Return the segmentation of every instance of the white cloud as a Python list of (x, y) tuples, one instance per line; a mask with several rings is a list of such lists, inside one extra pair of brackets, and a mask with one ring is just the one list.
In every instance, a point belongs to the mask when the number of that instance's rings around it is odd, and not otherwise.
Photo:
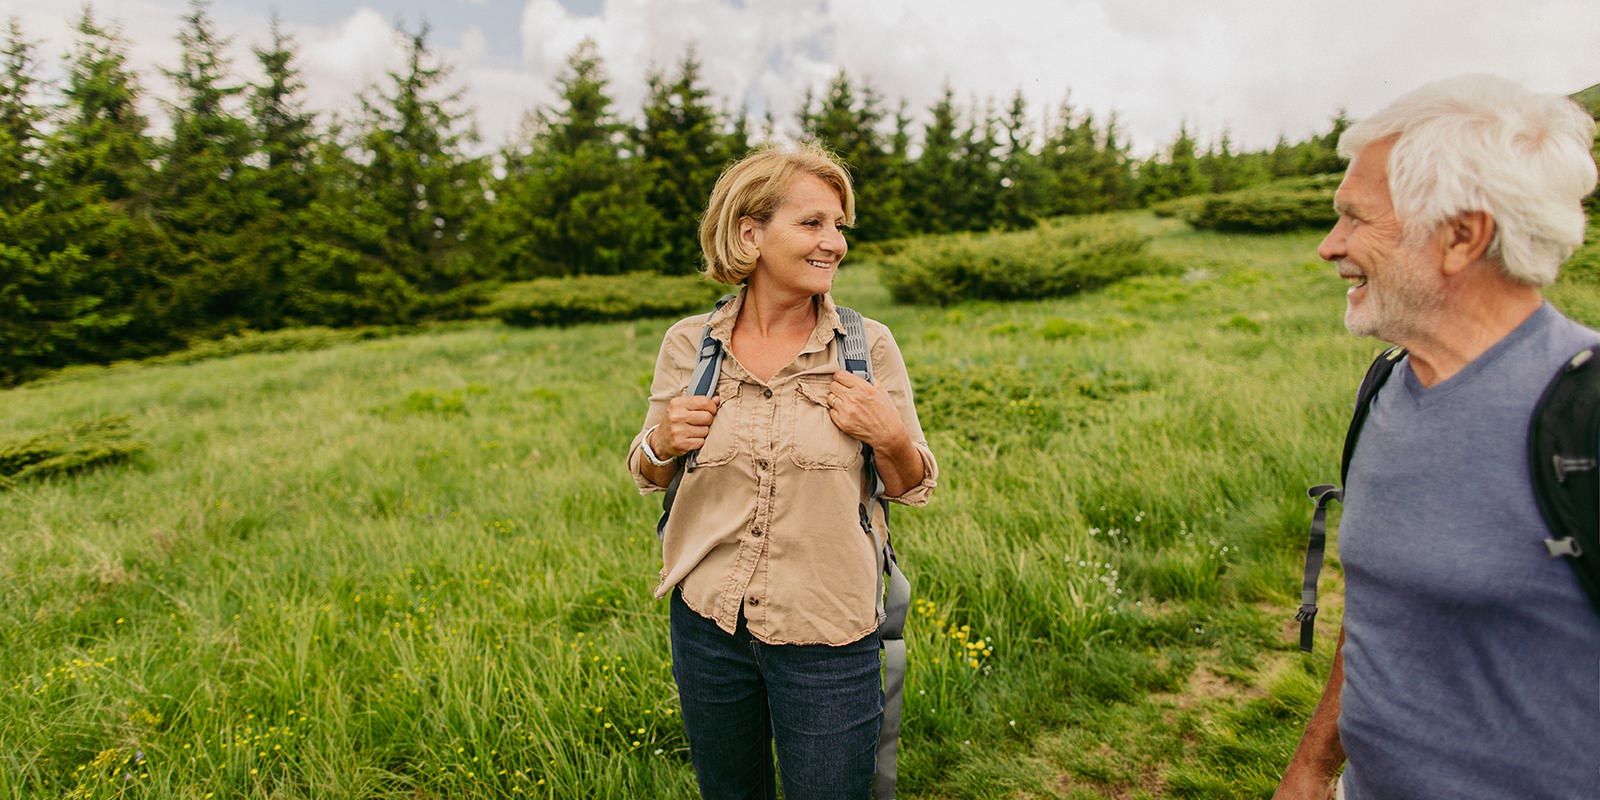
[[(451, 88), (463, 88), (489, 145), (511, 138), (525, 111), (555, 102), (555, 80), (583, 38), (596, 39), (618, 112), (632, 118), (644, 100), (646, 70), (673, 72), (688, 46), (693, 46), (716, 102), (748, 103), (757, 114), (768, 109), (788, 129), (806, 89), (820, 93), (841, 67), (858, 83), (868, 81), (890, 108), (903, 97), (919, 121), (948, 80), (964, 109), (1024, 91), (1035, 120), (1043, 120), (1063, 98), (1103, 120), (1114, 111), (1142, 153), (1169, 141), (1182, 121), (1205, 143), (1230, 130), (1237, 146), (1267, 147), (1282, 133), (1295, 140), (1322, 130), (1341, 106), (1358, 117), (1430, 79), (1477, 70), (1502, 74), (1539, 90), (1571, 92), (1600, 80), (1600, 51), (1592, 40), (1600, 25), (1600, 4), (1589, 0), (1458, 0), (1445, 12), (1390, 0), (1334, 0), (1266, 5), (1250, 0), (880, 0), (603, 0), (596, 15), (574, 13), (556, 0), (524, 0), (519, 21), (520, 53), (496, 53), (485, 31), (458, 26), (431, 41), (438, 55), (454, 66)], [(328, 0), (347, 3), (352, 10), (336, 23), (316, 26), (288, 18), (284, 27), (297, 40), (312, 108), (350, 110), (358, 93), (399, 65), (405, 42), (394, 32), (391, 0)], [(188, 7), (184, 0), (96, 0), (96, 14), (104, 21), (119, 20), (133, 47), (130, 63), (156, 96), (171, 92), (158, 68), (177, 63), (173, 33)], [(0, 0), (0, 15), (18, 13), (29, 37), (46, 41), (40, 60), (57, 72), (75, 13), (20, 0)], [(266, 39), (265, 4), (220, 0), (212, 11), (222, 33), (235, 37), (235, 71), (248, 77), (257, 69), (247, 47)]]

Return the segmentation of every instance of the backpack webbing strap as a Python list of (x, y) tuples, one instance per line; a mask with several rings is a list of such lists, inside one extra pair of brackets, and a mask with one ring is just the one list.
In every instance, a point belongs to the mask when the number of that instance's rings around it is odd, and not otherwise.
[[(1303, 579), (1301, 604), (1294, 618), (1300, 622), (1300, 650), (1312, 653), (1316, 608), (1317, 586), (1325, 556), (1327, 507), (1331, 502), (1343, 500), (1343, 490), (1333, 485), (1323, 484), (1308, 488), (1308, 495), (1316, 504), (1309, 530), (1307, 551)], [(1394, 345), (1378, 356), (1369, 367), (1358, 390), (1354, 411), (1344, 442), (1340, 471), (1341, 485), (1347, 480), (1349, 466), (1363, 425), (1368, 415), (1374, 396), (1389, 377), (1405, 350)]]
[(1328, 505), (1333, 501), (1342, 499), (1342, 491), (1330, 484), (1323, 484), (1309, 488), (1308, 493), (1315, 504), (1310, 530), (1302, 590), (1302, 603), (1295, 617), (1300, 623), (1300, 649), (1310, 654), (1314, 635), (1314, 620), (1316, 613), (1317, 584), (1324, 559), (1326, 539), (1326, 517)]
[(1597, 462), (1597, 452), (1600, 448), (1600, 359), (1600, 345), (1578, 352), (1557, 372), (1541, 396), (1530, 421), (1528, 451), (1534, 494), (1550, 535), (1542, 542), (1551, 558), (1566, 558), (1593, 607), (1600, 613), (1600, 466)]
[[(881, 507), (886, 528), (889, 514), (888, 502), (883, 498), (884, 486), (875, 465), (875, 458), (871, 447), (863, 443), (863, 494), (858, 509), (863, 530), (879, 550), (881, 566), (877, 596), (885, 620), (879, 631), (884, 664), (884, 710), (877, 751), (874, 789), (876, 800), (893, 800), (897, 776), (897, 756), (906, 669), (906, 648), (903, 632), (910, 605), (910, 584), (899, 567), (886, 529), (881, 537), (873, 530), (870, 511), (874, 503)], [(870, 351), (861, 314), (852, 309), (837, 307), (844, 333), (838, 337), (839, 358), (843, 369), (869, 381), (873, 380)]]
[[(710, 396), (714, 394), (720, 374), (720, 365), (722, 353), (722, 343), (711, 336), (711, 326), (709, 320), (703, 330), (694, 368), (687, 387), (687, 395)], [(679, 468), (670, 480), (662, 501), (662, 511), (657, 524), (658, 540), (662, 537), (684, 473), (695, 470), (698, 450), (686, 454)], [(713, 314), (734, 298), (733, 293), (721, 297), (715, 304)]]
[(911, 588), (909, 582), (897, 565), (891, 548), (886, 562), (889, 579), (886, 604), (887, 616), (881, 631), (880, 639), (885, 667), (884, 688), (885, 701), (876, 758), (876, 768), (874, 780), (875, 797), (879, 800), (893, 800), (897, 775), (897, 751), (901, 725), (904, 682), (907, 669), (906, 643), (902, 635), (910, 601)]

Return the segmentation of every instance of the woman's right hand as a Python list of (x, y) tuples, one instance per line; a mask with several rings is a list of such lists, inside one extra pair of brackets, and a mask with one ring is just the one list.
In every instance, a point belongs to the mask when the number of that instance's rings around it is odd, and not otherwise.
[(713, 419), (722, 402), (722, 398), (695, 395), (673, 397), (669, 402), (665, 419), (653, 433), (652, 450), (661, 458), (674, 458), (699, 449), (704, 445)]

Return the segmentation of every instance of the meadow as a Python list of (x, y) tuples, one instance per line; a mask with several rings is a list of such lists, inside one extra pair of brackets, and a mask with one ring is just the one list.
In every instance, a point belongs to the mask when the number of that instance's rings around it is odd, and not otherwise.
[[(0, 798), (693, 798), (695, 793), (669, 669), (665, 605), (650, 598), (660, 559), (652, 529), (659, 501), (638, 496), (621, 460), (642, 416), (656, 348), (669, 319), (529, 329), (484, 322), (294, 352), (86, 370), (0, 392), (0, 433), (15, 435), (121, 414), (146, 447), (125, 463), (0, 490)], [(1319, 232), (1224, 236), (1139, 212), (1122, 218), (1156, 237), (1150, 249), (1177, 269), (1061, 299), (928, 307), (892, 304), (870, 257), (848, 261), (835, 295), (895, 330), (914, 380), (921, 417), (944, 473), (931, 507), (895, 511), (892, 534), (914, 587), (900, 793), (907, 798), (1268, 798), (1322, 685), (1338, 626), (1339, 569), (1326, 572), (1316, 654), (1297, 651), (1294, 622), (1310, 484), (1333, 479), (1352, 392), (1377, 343), (1343, 333), (1343, 282), (1314, 257)], [(1569, 316), (1600, 322), (1600, 290), (1576, 279), (1551, 292)]]

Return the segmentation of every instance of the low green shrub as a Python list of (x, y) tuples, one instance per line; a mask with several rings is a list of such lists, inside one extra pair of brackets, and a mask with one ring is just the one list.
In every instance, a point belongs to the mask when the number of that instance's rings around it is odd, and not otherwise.
[(1102, 217), (1053, 222), (1030, 231), (986, 234), (957, 234), (906, 241), (898, 253), (883, 258), (881, 276), (896, 303), (946, 304), (978, 299), (1001, 300), (1035, 299), (1093, 290), (1133, 275), (1172, 272), (1173, 267), (1146, 251), (1150, 238), (1129, 225)]
[(1586, 233), (1585, 242), (1561, 267), (1560, 275), (1563, 281), (1587, 284), (1600, 284), (1600, 220), (1591, 220)]
[(34, 435), (0, 441), (0, 490), (4, 490), (22, 480), (74, 473), (91, 467), (123, 460), (145, 449), (147, 444), (133, 437), (128, 415), (105, 415), (93, 420), (56, 428)]
[(1299, 188), (1285, 182), (1206, 197), (1191, 214), (1183, 217), (1196, 228), (1228, 232), (1261, 233), (1281, 232), (1304, 228), (1330, 227), (1338, 220), (1333, 208), (1333, 189), (1312, 184)]
[(416, 329), (402, 326), (370, 326), (340, 329), (318, 326), (267, 331), (245, 331), (219, 339), (195, 342), (187, 349), (145, 359), (145, 364), (186, 364), (217, 358), (227, 358), (246, 354), (313, 351), (348, 343), (394, 335)]
[(1163, 218), (1177, 218), (1187, 221), (1192, 220), (1206, 201), (1214, 195), (1206, 194), (1200, 194), (1174, 198), (1151, 204), (1148, 209), (1156, 216)]
[(504, 285), (498, 291), (483, 314), (516, 326), (571, 325), (579, 323), (624, 320), (649, 317), (678, 315), (707, 310), (718, 295), (731, 290), (698, 276), (669, 276), (652, 273), (630, 273), (618, 275), (596, 275), (538, 279)]

